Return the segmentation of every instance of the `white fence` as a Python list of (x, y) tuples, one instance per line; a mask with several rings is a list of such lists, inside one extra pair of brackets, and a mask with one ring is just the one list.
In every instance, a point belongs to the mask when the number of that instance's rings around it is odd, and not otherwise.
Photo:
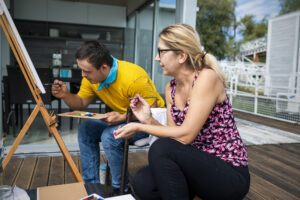
[[(227, 93), (230, 97), (232, 104), (234, 110), (250, 113), (270, 118), (278, 119), (284, 121), (300, 123), (300, 95), (293, 92), (279, 92), (274, 95), (265, 95), (265, 83), (267, 75), (266, 73), (264, 64), (257, 64), (250, 62), (248, 59), (247, 61), (243, 59), (235, 62), (221, 62), (220, 65), (227, 79), (228, 87)], [(296, 89), (289, 85), (288, 85), (285, 91), (296, 91)], [(283, 73), (282, 76), (288, 76)], [(289, 76), (296, 76), (298, 75), (287, 75)]]

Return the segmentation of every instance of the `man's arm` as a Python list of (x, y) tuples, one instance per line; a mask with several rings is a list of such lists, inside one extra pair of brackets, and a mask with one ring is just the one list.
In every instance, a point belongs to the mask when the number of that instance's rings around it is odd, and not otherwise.
[(74, 94), (70, 93), (65, 84), (61, 81), (55, 80), (54, 83), (56, 84), (52, 85), (51, 91), (52, 89), (52, 95), (56, 97), (56, 98), (63, 99), (64, 101), (71, 109), (76, 110), (82, 110), (86, 108), (91, 102), (94, 99), (86, 99), (82, 98), (76, 94)]
[(86, 99), (82, 98), (76, 94), (73, 94), (69, 92), (63, 99), (64, 101), (71, 109), (76, 110), (83, 110), (90, 104), (93, 99)]

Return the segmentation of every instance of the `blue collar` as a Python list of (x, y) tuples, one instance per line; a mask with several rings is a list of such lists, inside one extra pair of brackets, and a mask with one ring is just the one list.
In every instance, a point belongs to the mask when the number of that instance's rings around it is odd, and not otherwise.
[(97, 91), (101, 90), (104, 86), (107, 88), (108, 88), (109, 84), (113, 83), (115, 81), (117, 73), (118, 67), (117, 59), (112, 56), (111, 56), (113, 59), (113, 64), (107, 77), (104, 81), (100, 82), (100, 84), (98, 88), (97, 87)]

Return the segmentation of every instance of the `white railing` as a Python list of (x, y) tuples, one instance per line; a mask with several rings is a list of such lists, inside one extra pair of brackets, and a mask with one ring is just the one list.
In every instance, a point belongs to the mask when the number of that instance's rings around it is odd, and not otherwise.
[[(227, 79), (228, 94), (232, 103), (233, 109), (240, 111), (277, 119), (285, 121), (300, 123), (300, 94), (295, 94), (296, 89), (292, 85), (288, 83), (284, 86), (278, 86), (275, 84), (271, 85), (273, 91), (275, 86), (278, 92), (274, 95), (265, 95), (265, 90), (271, 89), (265, 87), (265, 85), (267, 74), (265, 65), (261, 63), (254, 63), (245, 57), (233, 62), (220, 62), (220, 65)], [(292, 76), (283, 74), (280, 76)], [(299, 81), (300, 77), (297, 77)]]
[(263, 38), (259, 38), (255, 40), (254, 40), (241, 44), (240, 49), (240, 54), (245, 56), (250, 55), (251, 55), (262, 52), (266, 52), (267, 46), (267, 37), (261, 37)]

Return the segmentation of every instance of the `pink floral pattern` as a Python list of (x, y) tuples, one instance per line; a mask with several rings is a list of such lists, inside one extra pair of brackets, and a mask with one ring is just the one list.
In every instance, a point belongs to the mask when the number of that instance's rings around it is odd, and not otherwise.
[[(246, 150), (238, 131), (236, 125), (233, 114), (232, 107), (229, 100), (227, 95), (226, 98), (221, 104), (216, 104), (212, 110), (207, 120), (200, 131), (197, 136), (191, 144), (191, 145), (195, 147), (218, 157), (227, 162), (231, 162), (235, 166), (248, 166), (248, 158)], [(184, 108), (182, 111), (176, 107), (175, 103), (176, 79), (172, 79), (170, 83), (171, 95), (173, 102), (171, 108), (171, 114), (173, 119), (177, 126), (180, 126), (183, 122), (189, 106), (189, 99), (188, 99)], [(195, 76), (194, 83), (199, 73), (199, 70)]]

